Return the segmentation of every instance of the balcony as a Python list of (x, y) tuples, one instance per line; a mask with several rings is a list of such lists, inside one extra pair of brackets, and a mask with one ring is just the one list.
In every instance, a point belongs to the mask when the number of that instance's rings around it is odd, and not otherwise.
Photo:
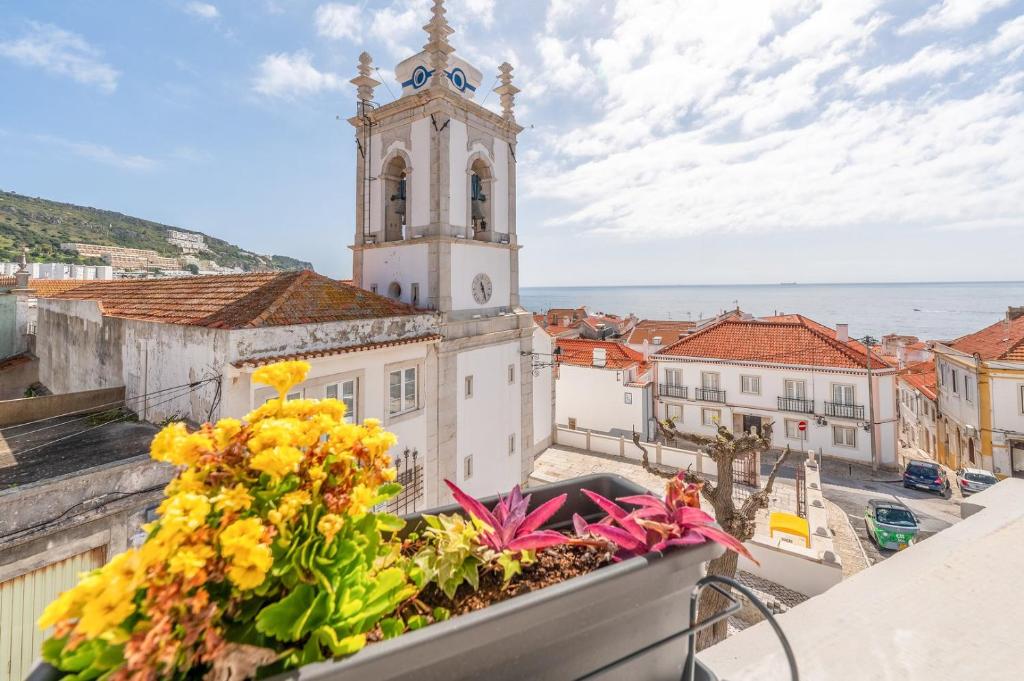
[(722, 390), (700, 387), (695, 390), (695, 400), (714, 402), (724, 403), (726, 399), (726, 392)]
[(797, 413), (810, 414), (814, 414), (814, 401), (801, 398), (780, 397), (777, 398), (777, 407), (779, 411), (793, 412)]
[(688, 387), (686, 386), (661, 384), (659, 387), (659, 394), (664, 397), (671, 397), (675, 398), (688, 399)]
[(864, 420), (865, 414), (864, 405), (859, 405), (842, 403), (826, 402), (824, 403), (826, 416), (860, 420)]

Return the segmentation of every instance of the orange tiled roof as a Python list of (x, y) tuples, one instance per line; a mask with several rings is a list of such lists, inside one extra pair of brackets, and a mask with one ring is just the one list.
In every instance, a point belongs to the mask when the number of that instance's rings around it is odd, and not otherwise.
[(234, 367), (241, 368), (245, 367), (254, 368), (281, 361), (300, 360), (312, 359), (356, 352), (379, 349), (411, 344), (437, 341), (444, 338), (439, 334), (431, 334), (407, 338), (350, 346), (343, 346), (299, 353), (242, 360), (233, 363)]
[(584, 339), (557, 339), (557, 346), (562, 350), (557, 362), (579, 366), (593, 366), (593, 351), (596, 347), (605, 349), (606, 359), (606, 368), (613, 369), (623, 369), (638, 365), (642, 374), (646, 369), (642, 354), (629, 348), (622, 344), (609, 341), (599, 341)]
[(200, 276), (160, 279), (93, 281), (51, 297), (57, 299), (98, 300), (105, 315), (158, 322), (228, 329), (265, 327), (400, 316), (417, 313), (414, 308), (379, 295), (331, 279), (308, 270), (287, 272)]
[(970, 355), (979, 354), (983, 360), (997, 360), (1024, 361), (1024, 316), (1008, 321), (1003, 319), (977, 332), (960, 337), (951, 343), (950, 347)]
[[(855, 340), (845, 343), (836, 340), (835, 331), (799, 315), (785, 315), (777, 317), (755, 320), (725, 319), (695, 332), (660, 351), (659, 355), (795, 365), (856, 369), (867, 368), (867, 355), (864, 346)], [(872, 366), (877, 368), (888, 366), (877, 354), (872, 353)]]
[(933, 400), (937, 399), (937, 380), (934, 360), (927, 360), (909, 366), (900, 372), (901, 377), (916, 388), (923, 394)]
[(634, 327), (630, 333), (627, 342), (631, 344), (642, 344), (645, 340), (652, 345), (655, 337), (661, 337), (661, 345), (668, 345), (681, 338), (694, 328), (695, 323), (691, 321), (649, 320), (641, 320)]
[(91, 282), (85, 280), (67, 279), (63, 280), (47, 279), (31, 279), (29, 283), (29, 287), (36, 292), (37, 297), (48, 297), (76, 288)]

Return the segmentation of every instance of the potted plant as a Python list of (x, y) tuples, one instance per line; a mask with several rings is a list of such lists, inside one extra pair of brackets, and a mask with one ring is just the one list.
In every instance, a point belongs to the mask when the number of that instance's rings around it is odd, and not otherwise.
[(458, 504), (402, 519), (374, 509), (399, 491), (387, 452), (396, 439), (369, 419), (361, 425), (344, 423), (344, 405), (336, 400), (285, 400), (289, 387), (304, 380), (308, 364), (288, 362), (261, 368), (253, 379), (275, 386), (280, 395), (240, 420), (225, 419), (192, 432), (172, 423), (154, 438), (151, 455), (181, 467), (142, 546), (119, 555), (51, 603), (39, 624), (55, 630), (42, 649), (44, 660), (30, 678), (119, 679), (200, 678), (223, 680), (280, 675), (305, 679), (542, 679), (643, 677), (677, 679), (686, 657), (686, 640), (653, 645), (689, 626), (686, 601), (706, 562), (727, 548), (746, 551), (697, 508), (697, 488), (674, 478), (661, 499), (616, 476), (594, 476), (476, 501), (449, 482)]

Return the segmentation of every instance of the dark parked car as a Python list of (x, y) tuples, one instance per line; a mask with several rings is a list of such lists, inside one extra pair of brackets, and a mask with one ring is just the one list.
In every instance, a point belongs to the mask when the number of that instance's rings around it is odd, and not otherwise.
[(926, 461), (914, 460), (909, 462), (903, 476), (903, 487), (908, 488), (915, 488), (942, 493), (948, 492), (950, 486), (943, 469), (937, 463)]

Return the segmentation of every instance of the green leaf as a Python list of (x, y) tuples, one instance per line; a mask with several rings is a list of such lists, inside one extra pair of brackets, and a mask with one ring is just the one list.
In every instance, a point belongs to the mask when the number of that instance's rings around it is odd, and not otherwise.
[(324, 591), (318, 592), (309, 584), (302, 584), (283, 599), (262, 609), (256, 619), (257, 631), (284, 641), (295, 641), (325, 622), (331, 614), (332, 602), (329, 594)]
[(84, 670), (91, 666), (96, 656), (95, 641), (87, 641), (73, 650), (62, 655), (59, 666), (62, 671), (79, 672)]
[(393, 482), (391, 483), (386, 483), (379, 486), (377, 491), (378, 497), (377, 503), (390, 499), (397, 495), (402, 491), (403, 487), (401, 484)]
[(41, 647), (41, 654), (44, 660), (53, 666), (58, 667), (62, 652), (67, 642), (67, 637), (62, 638), (50, 637), (44, 641)]
[(451, 615), (450, 611), (446, 608), (438, 606), (434, 608), (432, 613), (435, 620), (439, 622), (448, 620)]
[(507, 552), (504, 552), (498, 556), (497, 561), (503, 572), (503, 585), (507, 585), (514, 576), (521, 573), (521, 567), (520, 562)]
[(380, 624), (381, 630), (385, 639), (396, 638), (404, 632), (404, 626), (400, 618), (390, 617), (381, 620)]
[(393, 514), (389, 513), (382, 513), (377, 515), (378, 529), (383, 532), (399, 532), (405, 525), (405, 521)]
[(409, 630), (410, 631), (414, 631), (423, 627), (430, 623), (423, 615), (416, 614), (411, 616), (406, 620), (406, 624)]
[(313, 634), (318, 643), (327, 647), (331, 652), (333, 656), (338, 657), (351, 654), (356, 652), (364, 647), (366, 643), (366, 638), (364, 634), (358, 634), (339, 638), (335, 630), (327, 626), (323, 626), (316, 630)]

